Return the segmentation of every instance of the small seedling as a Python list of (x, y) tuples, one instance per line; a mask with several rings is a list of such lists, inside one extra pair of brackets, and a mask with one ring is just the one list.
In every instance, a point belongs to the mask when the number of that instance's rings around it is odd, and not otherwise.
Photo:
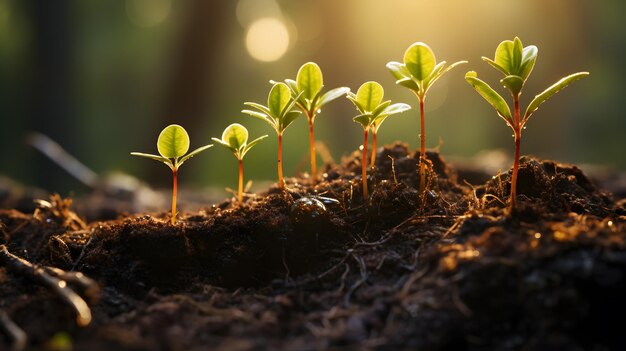
[(238, 160), (239, 166), (238, 195), (238, 202), (242, 204), (243, 198), (243, 159), (247, 152), (255, 146), (260, 141), (269, 135), (264, 135), (248, 143), (248, 138), (249, 134), (247, 129), (242, 125), (237, 123), (233, 123), (226, 128), (223, 132), (221, 138), (212, 138), (212, 140), (232, 151)]
[(311, 176), (314, 184), (316, 180), (317, 170), (314, 131), (314, 125), (315, 117), (321, 112), (321, 108), (328, 103), (348, 93), (350, 89), (346, 87), (336, 88), (322, 94), (323, 84), (323, 76), (320, 68), (315, 62), (309, 62), (302, 65), (297, 74), (296, 80), (286, 79), (285, 82), (289, 87), (299, 109), (303, 112), (307, 119), (309, 127), (310, 148), (311, 170)]
[[(365, 83), (360, 86), (356, 94), (349, 92), (347, 98), (352, 101), (359, 113), (353, 120), (362, 125), (364, 132), (364, 137), (361, 162), (362, 170), (363, 198), (368, 199), (367, 174), (367, 154), (368, 134), (369, 130), (376, 130), (388, 116), (409, 110), (411, 108), (409, 105), (402, 103), (391, 104), (391, 100), (383, 101), (384, 91), (383, 87), (377, 82), (371, 81)], [(372, 153), (376, 153), (375, 149), (373, 149)]]
[(276, 132), (278, 136), (278, 183), (281, 188), (285, 189), (282, 162), (282, 137), (285, 130), (302, 112), (293, 110), (297, 100), (300, 99), (301, 93), (293, 98), (289, 87), (284, 83), (275, 83), (269, 93), (267, 107), (250, 101), (243, 104), (254, 108), (259, 111), (246, 110), (242, 110), (242, 112), (262, 120), (269, 124)]
[(430, 87), (441, 77), (447, 72), (456, 66), (468, 62), (466, 61), (460, 61), (452, 64), (446, 67), (446, 61), (437, 63), (434, 53), (429, 46), (421, 42), (413, 43), (404, 53), (404, 63), (394, 62), (390, 62), (386, 65), (392, 74), (397, 79), (396, 83), (409, 89), (415, 94), (419, 101), (420, 107), (420, 137), (421, 141), (420, 150), (420, 192), (423, 192), (425, 188), (426, 166), (426, 155), (425, 142), (426, 138), (425, 123), (425, 115), (424, 108), (426, 95)]
[(173, 188), (172, 201), (171, 224), (175, 224), (176, 217), (177, 213), (176, 209), (177, 189), (177, 178), (178, 168), (187, 160), (201, 152), (213, 146), (212, 144), (206, 145), (198, 148), (188, 154), (189, 146), (190, 142), (189, 137), (185, 129), (179, 125), (174, 124), (168, 126), (162, 130), (158, 138), (157, 144), (157, 148), (160, 155), (156, 155), (136, 152), (132, 152), (131, 155), (144, 157), (165, 163), (173, 171)]
[(520, 98), (524, 84), (532, 71), (536, 61), (538, 50), (536, 46), (532, 45), (524, 48), (520, 39), (516, 37), (513, 41), (507, 40), (500, 43), (496, 49), (494, 61), (484, 56), (482, 59), (504, 74), (504, 78), (499, 81), (511, 94), (513, 98), (513, 116), (508, 104), (497, 92), (486, 83), (478, 78), (477, 73), (473, 71), (467, 72), (465, 79), (482, 97), (494, 107), (497, 113), (513, 131), (515, 143), (515, 152), (513, 169), (511, 181), (510, 202), (511, 210), (516, 208), (516, 186), (519, 167), (520, 148), (522, 131), (529, 118), (538, 108), (542, 103), (574, 81), (589, 75), (589, 72), (580, 72), (564, 77), (541, 93), (535, 96), (528, 106), (522, 117), (520, 109)]

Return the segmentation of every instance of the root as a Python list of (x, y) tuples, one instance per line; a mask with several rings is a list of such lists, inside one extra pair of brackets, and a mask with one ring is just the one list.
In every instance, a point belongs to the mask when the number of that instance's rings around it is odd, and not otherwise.
[(77, 325), (83, 327), (89, 325), (92, 318), (91, 311), (84, 299), (68, 286), (68, 282), (92, 291), (97, 290), (97, 284), (92, 280), (79, 272), (66, 272), (57, 268), (34, 265), (28, 261), (21, 258), (10, 253), (5, 245), (0, 245), (0, 260), (10, 269), (48, 287), (51, 290), (70, 306), (75, 312), (77, 317), (76, 320)]

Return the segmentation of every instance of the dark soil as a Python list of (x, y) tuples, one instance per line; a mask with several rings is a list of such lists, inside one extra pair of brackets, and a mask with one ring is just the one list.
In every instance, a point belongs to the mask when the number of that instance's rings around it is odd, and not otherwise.
[[(93, 321), (88, 327), (76, 327), (74, 311), (55, 293), (5, 265), (0, 265), (0, 309), (28, 335), (28, 350), (59, 350), (71, 345), (74, 350), (263, 350), (372, 349), (395, 350), (623, 350), (626, 346), (622, 330), (626, 322), (626, 202), (598, 189), (576, 166), (524, 157), (519, 174), (517, 210), (510, 214), (505, 204), (508, 197), (510, 173), (497, 175), (483, 184), (469, 185), (436, 153), (428, 153), (432, 165), (425, 194), (419, 194), (418, 156), (401, 143), (378, 149), (378, 164), (370, 179), (371, 197), (366, 201), (361, 197), (360, 158), (357, 152), (324, 172), (323, 181), (312, 187), (308, 178), (287, 179), (288, 192), (273, 187), (263, 194), (249, 196), (242, 206), (227, 201), (194, 213), (181, 213), (177, 225), (170, 225), (168, 213), (127, 215), (114, 220), (85, 223), (70, 209), (70, 201), (55, 197), (39, 204), (33, 215), (11, 210), (0, 210), (0, 241), (11, 253), (39, 265), (79, 271), (98, 282), (100, 292), (78, 290), (92, 307)], [(9, 333), (1, 332), (0, 349), (9, 349), (12, 341)]]

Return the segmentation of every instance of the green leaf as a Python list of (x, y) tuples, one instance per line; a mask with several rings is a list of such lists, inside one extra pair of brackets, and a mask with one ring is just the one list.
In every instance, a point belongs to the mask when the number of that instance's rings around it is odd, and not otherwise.
[(423, 81), (430, 75), (434, 68), (436, 63), (436, 59), (432, 50), (426, 44), (419, 42), (411, 45), (406, 51), (404, 55), (404, 64), (413, 77), (418, 81)]
[(248, 151), (252, 149), (256, 144), (267, 137), (268, 137), (268, 135), (265, 135), (253, 140), (246, 145), (241, 152), (240, 157), (242, 159)]
[(507, 75), (509, 75), (509, 73), (506, 68), (501, 66), (496, 62), (489, 58), (484, 56), (483, 55), (482, 60), (488, 63), (493, 67), (498, 70), (506, 76)]
[(417, 83), (411, 78), (402, 78), (404, 79), (397, 80), (396, 83), (397, 84), (407, 88), (416, 92), (418, 92), (420, 89), (420, 85)]
[(346, 96), (355, 106), (358, 111), (362, 114), (366, 113), (366, 112), (363, 106), (361, 106), (361, 105), (357, 98), (357, 95), (351, 92), (349, 92)]
[(300, 92), (297, 85), (297, 82), (291, 79), (286, 79), (285, 82), (290, 89), (292, 93), (292, 96), (296, 97), (299, 93)]
[(397, 62), (391, 62), (387, 63), (386, 67), (388, 68), (391, 73), (396, 79), (396, 84), (403, 86), (407, 88), (416, 92), (420, 90), (420, 85), (414, 81), (412, 76), (404, 64)]
[(397, 103), (391, 105), (387, 107), (378, 115), (373, 119), (372, 124), (375, 132), (377, 132), (380, 126), (386, 119), (392, 115), (398, 114), (406, 111), (412, 108), (407, 104), (401, 103)]
[(275, 116), (280, 116), (282, 111), (289, 103), (292, 99), (291, 92), (288, 86), (284, 83), (279, 83), (274, 84), (271, 90), (268, 97), (268, 107), (271, 115)]
[(351, 90), (347, 87), (339, 87), (341, 88), (337, 88), (330, 90), (322, 95), (318, 103), (317, 102), (317, 107), (320, 108), (322, 107), (331, 101), (332, 101), (348, 93)]
[(399, 80), (412, 77), (411, 76), (411, 75), (404, 64), (397, 62), (394, 61), (387, 63), (386, 66), (389, 70), (396, 80)]
[(280, 132), (284, 131), (287, 127), (301, 115), (301, 111), (290, 111), (285, 114), (281, 121), (280, 128), (279, 127)]
[(267, 107), (257, 103), (251, 102), (246, 102), (243, 104), (257, 109), (263, 113), (267, 115), (270, 115), (271, 113), (269, 109)]
[(131, 152), (131, 155), (147, 158), (155, 160), (164, 163), (172, 168), (173, 166), (172, 161), (168, 158), (162, 156), (144, 153), (136, 152)]
[[(300, 92), (296, 97), (292, 99), (285, 105), (283, 109), (277, 117), (277, 118), (281, 119), (280, 118), (289, 112), (291, 112), (300, 98), (302, 96), (303, 92)], [(300, 113), (300, 111), (296, 111), (299, 113)]]
[(233, 123), (224, 130), (221, 138), (223, 142), (227, 143), (230, 147), (236, 150), (239, 150), (246, 145), (248, 138), (248, 132), (246, 128), (242, 125), (237, 123)]
[(407, 104), (403, 103), (396, 103), (387, 107), (382, 111), (380, 115), (387, 115), (387, 116), (404, 112), (411, 109), (411, 106)]
[(298, 90), (303, 93), (303, 97), (312, 101), (316, 95), (321, 91), (323, 84), (323, 79), (321, 70), (317, 64), (313, 62), (308, 62), (301, 67), (298, 72), (296, 78)]
[[(434, 75), (429, 77), (425, 83), (424, 89), (426, 93), (430, 87), (442, 76), (453, 68), (459, 65), (467, 63), (467, 61), (458, 61), (446, 67), (441, 66), (441, 68), (440, 69), (438, 64), (435, 69), (433, 71)], [(443, 65), (447, 61), (442, 61)]]
[(538, 51), (537, 46), (531, 45), (523, 49), (522, 54), (522, 61), (520, 69), (519, 74), (522, 78), (525, 81), (533, 70), (537, 57)]
[(185, 129), (181, 125), (172, 124), (163, 129), (158, 138), (157, 147), (160, 154), (164, 157), (176, 159), (184, 155), (189, 150), (189, 137)]
[(510, 122), (511, 120), (511, 113), (509, 107), (503, 98), (485, 82), (477, 78), (477, 73), (473, 71), (466, 72), (465, 78), (468, 83), (488, 102), (492, 105), (501, 116)]
[[(278, 126), (275, 119), (270, 116), (260, 112), (248, 110), (242, 110), (240, 111), (250, 116), (258, 118), (264, 121), (273, 127), (275, 130)], [(244, 104), (245, 106), (249, 103), (245, 102)]]
[(209, 144), (198, 148), (194, 150), (180, 159), (176, 165), (176, 167), (177, 167), (183, 164), (184, 162), (193, 157), (199, 153), (213, 146), (213, 144)]
[(388, 107), (391, 103), (390, 99), (381, 103), (372, 111), (371, 112), (372, 116), (375, 117), (382, 113), (383, 110)]
[(514, 75), (510, 75), (506, 77), (500, 80), (500, 81), (504, 86), (510, 90), (513, 96), (518, 96), (520, 93), (524, 83), (523, 79), (521, 77)]
[(369, 114), (362, 114), (357, 116), (353, 118), (353, 122), (354, 121), (358, 123), (361, 124), (364, 129), (368, 128), (371, 122), (371, 119), (372, 115), (368, 113)]
[(374, 81), (370, 81), (362, 84), (359, 88), (356, 95), (356, 99), (365, 112), (370, 112), (372, 111), (381, 103), (384, 93), (383, 87), (378, 83)]
[(523, 124), (529, 118), (531, 114), (535, 112), (541, 104), (558, 92), (573, 82), (589, 75), (589, 72), (580, 72), (564, 77), (541, 93), (535, 96), (535, 97), (531, 102), (526, 110), (525, 115), (524, 113)]
[(515, 64), (516, 60), (516, 50), (514, 42), (509, 40), (505, 40), (500, 43), (497, 48), (495, 53), (495, 57), (494, 61), (498, 66), (503, 68), (503, 72), (507, 75), (513, 75), (517, 74), (518, 67), (520, 66)]

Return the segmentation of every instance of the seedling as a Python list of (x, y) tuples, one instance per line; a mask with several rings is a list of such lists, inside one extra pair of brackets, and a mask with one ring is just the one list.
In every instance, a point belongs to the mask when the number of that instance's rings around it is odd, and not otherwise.
[(221, 138), (212, 138), (212, 140), (232, 151), (238, 160), (239, 166), (238, 197), (238, 202), (242, 204), (243, 198), (243, 159), (247, 152), (255, 146), (260, 141), (269, 135), (264, 135), (248, 143), (248, 138), (249, 134), (247, 129), (242, 125), (237, 123), (233, 123), (226, 128), (223, 132)]
[(520, 109), (520, 98), (524, 84), (532, 71), (536, 61), (538, 50), (536, 46), (532, 45), (524, 48), (520, 39), (516, 37), (513, 41), (507, 40), (500, 43), (496, 49), (494, 61), (484, 56), (482, 59), (504, 74), (504, 78), (499, 81), (509, 90), (513, 98), (513, 115), (511, 115), (510, 109), (504, 98), (486, 83), (479, 79), (476, 72), (470, 71), (466, 73), (465, 79), (482, 97), (494, 107), (497, 113), (513, 131), (515, 143), (515, 152), (513, 170), (511, 181), (510, 201), (511, 211), (516, 208), (516, 186), (519, 167), (520, 148), (522, 132), (529, 118), (538, 108), (542, 103), (574, 81), (589, 75), (589, 72), (580, 72), (564, 77), (541, 93), (535, 96), (528, 106), (522, 117)]
[(172, 199), (171, 224), (175, 224), (176, 217), (177, 213), (176, 209), (177, 191), (177, 178), (178, 168), (187, 160), (201, 152), (213, 146), (212, 144), (206, 145), (198, 148), (188, 154), (187, 153), (190, 144), (189, 137), (185, 129), (181, 125), (172, 124), (163, 129), (160, 134), (157, 141), (157, 148), (160, 155), (156, 155), (136, 152), (132, 152), (131, 155), (144, 157), (165, 163), (173, 171), (173, 188)]
[(243, 104), (254, 108), (259, 111), (243, 110), (242, 112), (254, 117), (259, 118), (269, 124), (276, 132), (278, 136), (278, 183), (281, 188), (285, 188), (283, 175), (282, 158), (282, 137), (285, 130), (300, 114), (300, 111), (294, 111), (293, 109), (297, 101), (303, 93), (303, 92), (293, 98), (289, 87), (284, 83), (275, 83), (269, 93), (267, 107), (253, 102), (246, 102)]
[[(349, 92), (347, 98), (352, 101), (359, 113), (353, 120), (362, 125), (364, 132), (364, 137), (361, 162), (362, 168), (362, 177), (363, 197), (368, 199), (367, 172), (367, 155), (368, 133), (371, 128), (374, 133), (386, 118), (392, 115), (406, 111), (411, 108), (409, 105), (402, 103), (391, 104), (391, 100), (383, 101), (384, 91), (383, 87), (377, 82), (371, 81), (365, 83), (360, 86), (356, 94)], [(376, 153), (375, 148), (372, 153)]]
[(314, 125), (315, 117), (321, 112), (321, 108), (328, 103), (348, 93), (350, 89), (346, 87), (336, 88), (322, 94), (323, 82), (323, 76), (320, 68), (315, 62), (309, 62), (302, 65), (297, 74), (296, 80), (286, 79), (285, 82), (290, 89), (292, 95), (296, 101), (296, 106), (303, 112), (307, 119), (309, 128), (311, 169), (311, 176), (314, 184), (316, 180), (317, 170), (314, 131)]
[(425, 188), (426, 166), (426, 153), (425, 144), (426, 140), (425, 121), (425, 115), (424, 108), (426, 95), (430, 87), (442, 76), (447, 72), (456, 66), (468, 62), (466, 61), (460, 61), (447, 66), (445, 61), (437, 63), (434, 53), (429, 46), (422, 42), (418, 42), (413, 44), (405, 51), (403, 63), (395, 62), (390, 62), (386, 65), (392, 74), (397, 79), (396, 83), (409, 89), (415, 94), (419, 101), (420, 107), (420, 137), (421, 141), (420, 150), (420, 192), (423, 192)]

